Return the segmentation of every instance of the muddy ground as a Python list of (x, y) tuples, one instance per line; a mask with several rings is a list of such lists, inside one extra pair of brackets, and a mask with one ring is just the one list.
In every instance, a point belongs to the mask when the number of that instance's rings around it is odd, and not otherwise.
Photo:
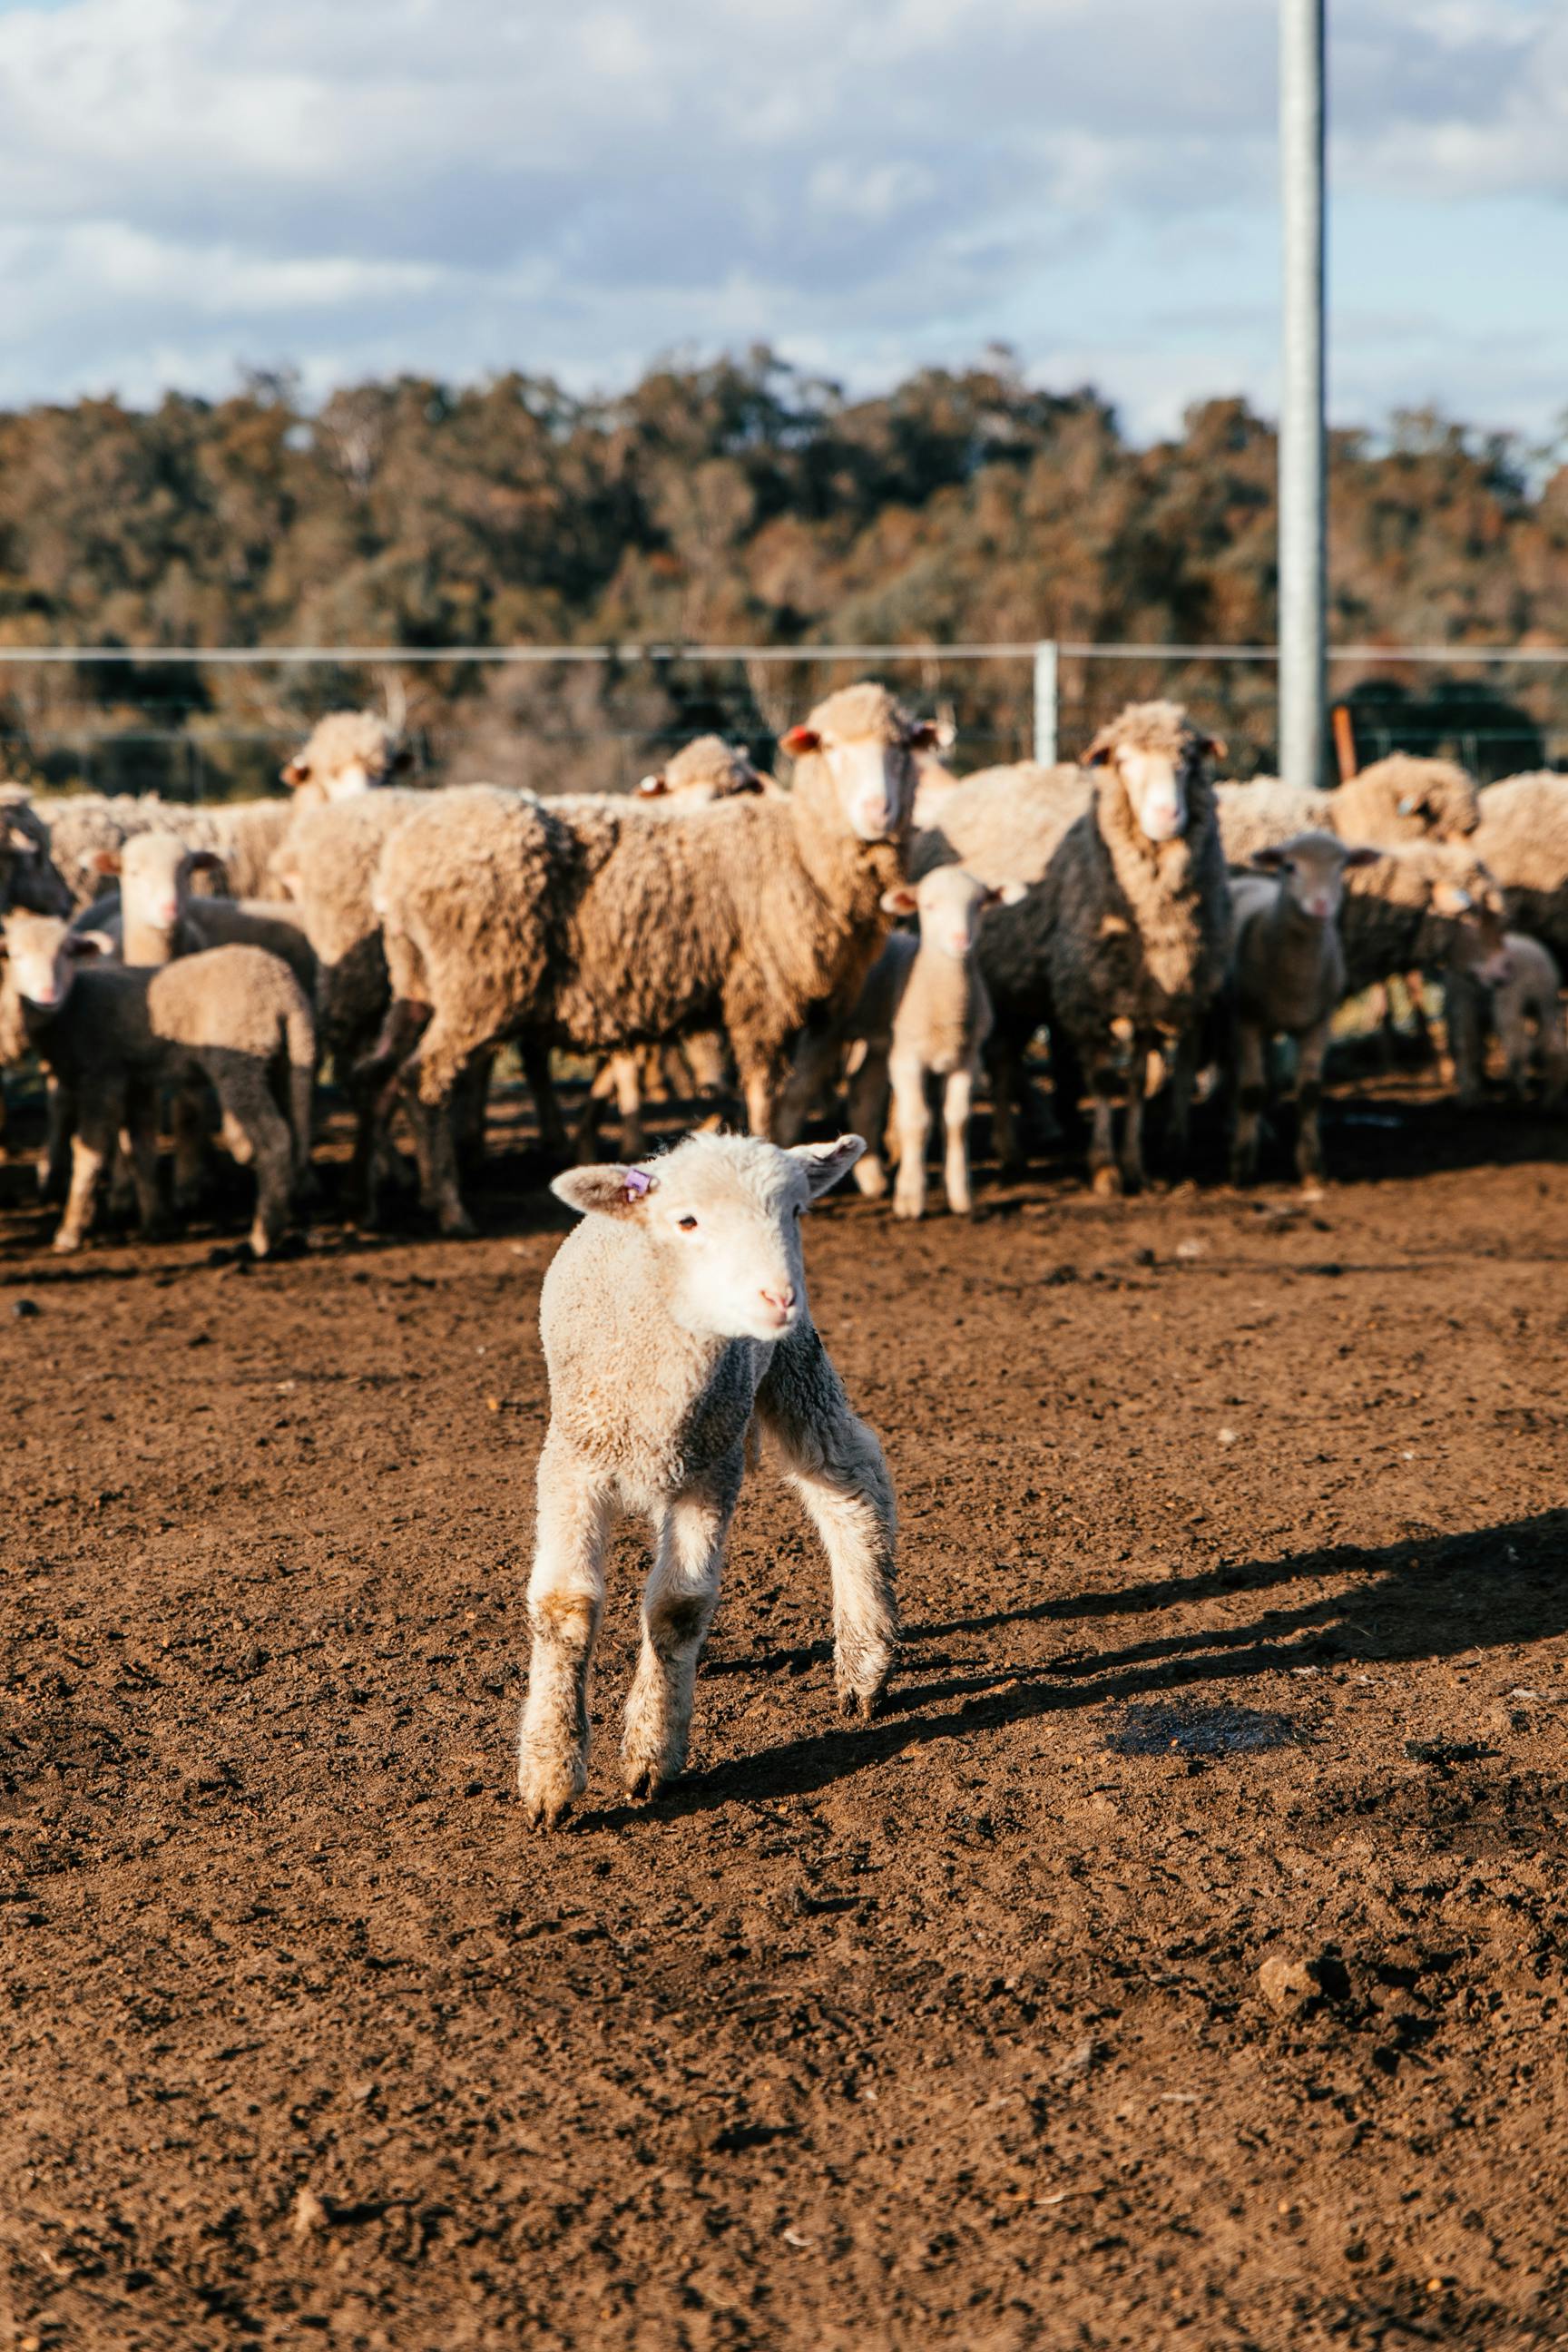
[(743, 1500), (685, 1783), (646, 1810), (618, 1795), (615, 1724), (633, 1655), (640, 1541), (619, 1541), (597, 1680), (591, 1797), (553, 1841), (525, 1836), (510, 1785), (534, 1459), (545, 1405), (534, 1322), (539, 1281), (565, 1223), (514, 1156), (493, 1169), (478, 1243), (366, 1242), (326, 1218), (310, 1257), (259, 1269), (209, 1261), (216, 1235), (51, 1260), (14, 1165), (0, 1229), (4, 1650), (0, 1693), (0, 2341), (17, 2347), (1521, 2347), (1568, 2343), (1564, 1840), (1568, 1816), (1568, 1518), (1563, 1483), (1568, 1175), (1547, 1128), (1456, 1118), (1409, 1089), (1338, 1105), (1329, 1143), (1347, 1178), (1319, 1202), (1190, 1190), (1105, 1208), (1059, 1174), (984, 1194), (980, 1219), (900, 1231), (852, 1198), (814, 1216), (807, 1248), (816, 1309), (856, 1401), (886, 1440), (901, 1494), (906, 1662), (887, 1713), (867, 1727), (835, 1717), (819, 1558), (765, 1467)]

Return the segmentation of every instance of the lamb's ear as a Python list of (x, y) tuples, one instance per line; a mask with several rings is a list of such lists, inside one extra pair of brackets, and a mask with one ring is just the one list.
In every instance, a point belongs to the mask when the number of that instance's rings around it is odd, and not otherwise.
[(1284, 846), (1278, 845), (1268, 845), (1255, 850), (1248, 860), (1249, 866), (1259, 872), (1277, 873), (1289, 862)]
[(1028, 894), (1027, 886), (1016, 880), (1001, 885), (987, 887), (980, 901), (982, 908), (999, 906), (1015, 906), (1022, 902)]
[(1090, 769), (1107, 764), (1110, 761), (1112, 748), (1109, 730), (1102, 730), (1090, 742), (1082, 757), (1081, 765)]
[(668, 795), (669, 790), (667, 779), (662, 772), (646, 774), (638, 781), (636, 789), (637, 796), (650, 798)]
[(816, 730), (804, 725), (797, 725), (790, 729), (779, 738), (780, 747), (792, 758), (799, 758), (820, 748), (820, 737)]
[(865, 1139), (854, 1134), (847, 1134), (827, 1144), (803, 1145), (791, 1148), (787, 1155), (801, 1167), (805, 1176), (810, 1197), (814, 1199), (825, 1192), (839, 1181), (862, 1155), (867, 1148)]
[(310, 781), (311, 772), (310, 763), (298, 757), (289, 760), (279, 772), (280, 781), (291, 790), (298, 790)]
[(909, 916), (917, 912), (919, 902), (916, 891), (906, 883), (891, 887), (882, 894), (879, 902), (881, 909), (890, 914)]
[(939, 740), (939, 729), (934, 721), (921, 720), (911, 725), (906, 736), (907, 746), (911, 750), (927, 750), (935, 748)]
[(641, 1213), (649, 1195), (658, 1189), (656, 1179), (640, 1169), (618, 1163), (604, 1163), (570, 1170), (553, 1180), (551, 1188), (555, 1196), (579, 1213), (622, 1217)]
[(1346, 849), (1343, 863), (1347, 869), (1368, 866), (1380, 861), (1385, 853), (1374, 846), (1359, 845)]
[(117, 953), (114, 940), (108, 933), (97, 930), (84, 930), (68, 932), (65, 943), (68, 955), (73, 960), (89, 960), (100, 957), (112, 959)]
[(1226, 740), (1216, 734), (1209, 734), (1200, 730), (1198, 737), (1198, 748), (1201, 754), (1217, 762), (1226, 759), (1228, 748)]
[(94, 853), (86, 862), (87, 871), (102, 876), (118, 876), (121, 870), (121, 854), (117, 850), (105, 848)]

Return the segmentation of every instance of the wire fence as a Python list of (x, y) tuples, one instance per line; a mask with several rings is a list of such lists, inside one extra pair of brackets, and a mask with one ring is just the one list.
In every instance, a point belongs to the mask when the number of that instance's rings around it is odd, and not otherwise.
[[(957, 729), (953, 764), (960, 772), (1021, 757), (1072, 756), (1124, 700), (1166, 695), (1186, 703), (1229, 741), (1228, 771), (1242, 777), (1275, 767), (1278, 649), (1270, 646), (1039, 640), (978, 643), (722, 646), (652, 643), (540, 646), (104, 647), (0, 646), (0, 762), (12, 776), (52, 791), (154, 792), (177, 800), (247, 797), (278, 788), (278, 769), (321, 709), (387, 697), (407, 713), (417, 768), (427, 778), (527, 783), (537, 789), (628, 789), (677, 744), (710, 727), (742, 740), (767, 761), (777, 735), (847, 670), (879, 676), (923, 709), (946, 709)], [(1446, 752), (1487, 781), (1526, 767), (1568, 766), (1568, 647), (1365, 646), (1334, 648), (1330, 660), (1342, 741), (1357, 765), (1396, 749)]]

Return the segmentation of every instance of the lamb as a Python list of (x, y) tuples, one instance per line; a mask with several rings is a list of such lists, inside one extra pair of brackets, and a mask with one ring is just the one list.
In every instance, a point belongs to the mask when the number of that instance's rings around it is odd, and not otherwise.
[(913, 823), (918, 832), (935, 824), (940, 809), (963, 780), (954, 775), (947, 762), (957, 744), (958, 730), (952, 704), (947, 702), (939, 707), (930, 747), (916, 752), (916, 789), (913, 806)]
[(1559, 963), (1568, 964), (1568, 775), (1546, 771), (1518, 774), (1488, 787), (1481, 795), (1479, 824), (1471, 845), (1502, 887), (1510, 925), (1548, 946)]
[(1384, 847), (1416, 840), (1460, 841), (1475, 833), (1479, 810), (1475, 781), (1454, 761), (1396, 752), (1367, 767), (1330, 793), (1291, 786), (1272, 776), (1257, 776), (1248, 783), (1224, 782), (1215, 789), (1227, 863), (1245, 870), (1258, 850), (1278, 846), (1310, 830), (1329, 832), (1346, 841)]
[[(150, 1234), (160, 1223), (154, 1109), (159, 1087), (199, 1070), (212, 1080), (237, 1153), (256, 1162), (258, 1198), (249, 1242), (257, 1256), (266, 1255), (287, 1230), (296, 1170), (307, 1153), (315, 1037), (309, 1007), (288, 968), (256, 947), (216, 948), (154, 970), (77, 968), (100, 946), (60, 919), (13, 912), (5, 920), (5, 972), (0, 1031), (13, 1052), (19, 1040), (30, 1045), (74, 1098), (78, 1111), (69, 1197), (53, 1246), (61, 1252), (79, 1249), (90, 1223), (100, 1176), (122, 1128), (127, 1128), (141, 1223)], [(280, 1112), (272, 1089), (286, 1081), (287, 1115)]]
[(784, 1151), (763, 1139), (698, 1133), (645, 1167), (597, 1165), (560, 1175), (552, 1190), (584, 1219), (558, 1251), (542, 1288), (541, 1329), (550, 1381), (551, 1418), (537, 1472), (537, 1546), (527, 1595), (532, 1649), (520, 1736), (520, 1789), (529, 1825), (552, 1828), (587, 1785), (587, 1679), (605, 1596), (604, 1555), (613, 1517), (621, 1510), (647, 1516), (655, 1532), (655, 1556), (643, 1597), (641, 1653), (626, 1710), (621, 1768), (630, 1794), (647, 1797), (684, 1767), (698, 1664), (717, 1600), (726, 1538), (742, 1482), (748, 1425), (753, 1418), (773, 1442), (825, 1545), (832, 1576), (837, 1688), (847, 1714), (872, 1712), (896, 1662), (895, 1496), (878, 1440), (852, 1412), (806, 1305), (800, 1220), (804, 1210), (849, 1170), (864, 1146), (856, 1135)]
[(69, 915), (74, 903), (65, 879), (52, 856), (48, 827), (25, 793), (8, 785), (0, 787), (0, 916), (10, 907), (21, 907), (33, 915)]
[[(925, 1212), (929, 1077), (944, 1078), (945, 1196), (953, 1214), (971, 1213), (969, 1127), (974, 1081), (992, 1016), (989, 1000), (973, 953), (981, 916), (987, 907), (1017, 903), (1026, 894), (1018, 882), (991, 888), (961, 867), (941, 866), (925, 876), (916, 887), (901, 884), (884, 895), (884, 905), (891, 914), (920, 916), (920, 937), (895, 932), (871, 971), (847, 1032), (862, 1044), (863, 1056), (850, 1081), (850, 1124), (874, 1139), (884, 1132), (889, 1073), (899, 1144), (899, 1171), (893, 1203), (895, 1217), (919, 1219)], [(861, 1192), (879, 1198), (888, 1181), (875, 1140), (854, 1171)]]
[(1489, 1024), (1495, 1026), (1504, 1052), (1506, 1081), (1510, 1097), (1521, 1103), (1527, 1097), (1532, 1067), (1539, 1062), (1544, 1108), (1560, 1109), (1568, 1095), (1568, 1037), (1564, 1032), (1560, 967), (1547, 947), (1524, 933), (1505, 931), (1499, 949), (1479, 932), (1460, 932), (1445, 979), (1445, 1024), (1459, 1103), (1473, 1108), (1483, 1100), (1485, 1043)]
[(1260, 1123), (1266, 1099), (1269, 1041), (1280, 1034), (1293, 1038), (1299, 1046), (1297, 1171), (1305, 1182), (1323, 1174), (1320, 1129), (1322, 1068), (1332, 1015), (1344, 992), (1344, 958), (1336, 926), (1347, 871), (1375, 864), (1381, 853), (1373, 847), (1348, 845), (1325, 831), (1311, 831), (1255, 855), (1258, 875), (1235, 878), (1230, 885), (1236, 925), (1232, 982), (1236, 1040), (1237, 1105), (1231, 1150), (1231, 1181), (1246, 1184), (1256, 1176)]
[(152, 830), (131, 837), (118, 853), (107, 853), (100, 860), (100, 871), (118, 873), (120, 887), (118, 922), (121, 960), (129, 966), (160, 965), (181, 954), (219, 945), (244, 944), (260, 947), (287, 962), (308, 1000), (314, 995), (317, 966), (296, 905), (288, 902), (242, 901), (226, 895), (197, 898), (191, 885), (196, 873), (225, 872), (221, 859), (212, 850), (190, 850), (177, 835)]
[[(987, 985), (1001, 965), (1011, 1019), (1026, 1034), (1044, 1015), (1051, 1023), (1054, 1055), (1061, 1042), (1087, 1072), (1095, 1104), (1089, 1162), (1095, 1192), (1109, 1195), (1143, 1181), (1142, 1122), (1146, 1067), (1162, 1038), (1173, 1045), (1168, 1142), (1173, 1158), (1183, 1154), (1205, 1015), (1225, 978), (1231, 940), (1231, 911), (1208, 764), (1224, 749), (1173, 703), (1131, 704), (1095, 737), (1083, 763), (1094, 772), (1092, 803), (1066, 828), (1040, 881), (1011, 919), (1014, 938), (985, 956)], [(1121, 1037), (1131, 1046), (1131, 1072), (1121, 1154), (1114, 1145), (1115, 1044)], [(1009, 943), (1016, 953), (1014, 972), (1003, 961)]]
[(403, 1087), (416, 1119), (423, 1197), (448, 1234), (473, 1231), (458, 1189), (449, 1133), (440, 1113), (467, 1063), (500, 1038), (519, 1034), (589, 1051), (649, 1043), (723, 1024), (735, 1053), (752, 1132), (769, 1133), (778, 1114), (790, 1044), (805, 1022), (853, 1001), (888, 929), (881, 893), (900, 878), (913, 789), (912, 751), (930, 738), (879, 685), (841, 688), (782, 740), (796, 764), (788, 796), (737, 796), (653, 823), (611, 802), (548, 804), (480, 786), (447, 792), (392, 835), (376, 877), (399, 1036), (424, 1031), (403, 1064)]

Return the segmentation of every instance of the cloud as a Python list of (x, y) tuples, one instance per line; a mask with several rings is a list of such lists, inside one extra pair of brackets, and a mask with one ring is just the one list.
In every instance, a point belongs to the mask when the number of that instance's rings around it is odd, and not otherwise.
[[(858, 382), (923, 358), (961, 359), (1000, 331), (1053, 378), (1103, 352), (1110, 389), (1152, 426), (1200, 365), (1216, 371), (1206, 390), (1267, 389), (1274, 266), (1267, 226), (1275, 172), (1273, 11), (1248, 0), (596, 0), (564, 9), (554, 0), (61, 0), (49, 7), (0, 5), (0, 289), (7, 320), (0, 397), (22, 399), (110, 386), (150, 399), (176, 358), (194, 389), (222, 386), (239, 358), (299, 362), (309, 383), (406, 365), (456, 375), (514, 364), (587, 383), (634, 373), (658, 349), (763, 339)], [(1365, 0), (1333, 15), (1334, 177), (1347, 210), (1396, 197), (1430, 204), (1435, 222), (1466, 196), (1537, 205), (1548, 235), (1568, 194), (1568, 25), (1553, 0)], [(1210, 320), (1200, 335), (1169, 316), (1171, 285)]]

